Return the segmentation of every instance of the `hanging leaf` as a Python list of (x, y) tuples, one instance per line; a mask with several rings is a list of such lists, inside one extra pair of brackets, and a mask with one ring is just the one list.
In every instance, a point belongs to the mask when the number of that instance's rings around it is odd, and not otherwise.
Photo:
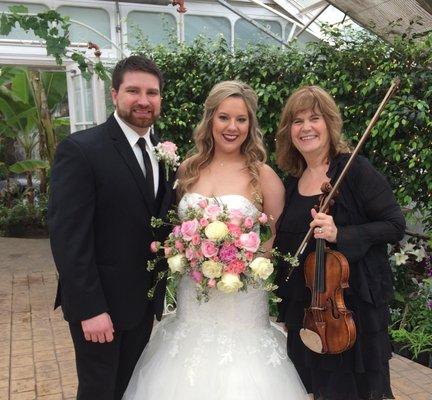
[(27, 14), (28, 12), (28, 8), (23, 5), (13, 5), (15, 6), (10, 6), (9, 9), (12, 13), (17, 14)]
[(40, 160), (24, 160), (26, 161), (21, 161), (14, 164), (9, 167), (10, 171), (17, 174), (21, 174), (27, 172), (33, 172), (42, 169), (48, 169), (50, 164), (46, 161)]
[(12, 82), (12, 89), (15, 95), (24, 103), (28, 103), (29, 101), (29, 85), (26, 70), (22, 70), (16, 74), (13, 78), (11, 84)]

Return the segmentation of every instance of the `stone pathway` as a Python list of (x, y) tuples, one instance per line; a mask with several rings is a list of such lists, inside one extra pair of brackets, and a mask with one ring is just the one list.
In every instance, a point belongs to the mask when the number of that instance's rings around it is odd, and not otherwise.
[[(52, 259), (48, 241), (41, 239), (22, 239), (0, 238), (0, 400), (31, 400), (35, 399), (58, 400), (74, 399), (77, 385), (73, 348), (68, 329), (60, 310), (53, 311), (52, 307), (57, 283), (56, 271)], [(424, 367), (400, 356), (396, 355), (391, 361), (392, 386), (397, 400), (432, 400), (432, 369)]]

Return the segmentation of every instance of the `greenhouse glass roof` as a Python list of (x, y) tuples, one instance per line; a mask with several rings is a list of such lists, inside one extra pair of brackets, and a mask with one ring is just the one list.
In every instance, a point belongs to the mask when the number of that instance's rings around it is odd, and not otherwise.
[[(319, 27), (317, 23), (322, 22), (335, 23), (352, 21), (389, 41), (395, 35), (399, 35), (410, 29), (415, 35), (422, 36), (432, 31), (432, 0), (227, 0), (228, 3), (234, 6), (247, 3), (259, 5), (268, 9), (272, 8), (278, 12), (284, 14), (301, 25), (307, 25), (312, 31), (319, 32)], [(172, 2), (169, 0), (119, 0), (120, 2), (165, 5)], [(193, 0), (185, 0), (185, 5), (195, 2)], [(105, 0), (115, 2), (118, 0)]]
[[(319, 0), (273, 0), (272, 2), (295, 17), (304, 21), (301, 17), (305, 16), (312, 18), (327, 6), (330, 5), (323, 13), (316, 18), (316, 22), (323, 21), (333, 23), (345, 21), (348, 18), (365, 28), (384, 38), (389, 40), (395, 35), (403, 34), (410, 28), (415, 35), (422, 36), (432, 31), (432, 0), (329, 0), (325, 1)], [(298, 12), (294, 12), (297, 8)]]

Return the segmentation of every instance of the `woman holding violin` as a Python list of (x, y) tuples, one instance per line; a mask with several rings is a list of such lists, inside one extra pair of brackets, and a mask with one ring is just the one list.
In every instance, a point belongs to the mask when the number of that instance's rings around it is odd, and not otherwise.
[[(316, 211), (314, 207), (319, 205), (323, 183), (333, 184), (349, 160), (350, 150), (341, 133), (342, 119), (336, 103), (328, 93), (316, 86), (306, 86), (295, 91), (288, 100), (282, 113), (277, 138), (277, 160), (279, 167), (287, 173), (285, 207), (277, 225), (277, 236), (274, 244), (280, 252), (294, 254), (308, 230), (313, 228), (313, 236), (299, 259), (300, 263), (288, 277), (290, 268), (286, 261), (279, 262), (276, 283), (278, 287), (276, 292), (282, 301), (279, 305), (279, 321), (285, 323), (288, 333), (288, 354), (295, 365), (306, 388), (318, 400), (377, 400), (393, 398), (390, 384), (389, 361), (392, 352), (387, 329), (390, 319), (388, 303), (392, 295), (392, 277), (387, 255), (387, 243), (393, 243), (403, 238), (405, 226), (404, 218), (386, 179), (363, 156), (356, 156), (339, 187), (339, 193), (327, 213)], [(337, 334), (329, 329), (334, 325), (327, 317), (339, 322), (344, 317), (344, 331), (349, 340), (345, 346), (332, 352), (328, 346)], [(336, 295), (320, 302), (320, 285)], [(337, 271), (336, 287), (330, 280), (333, 272), (344, 268), (345, 282)], [(342, 260), (346, 265), (333, 265), (330, 259)], [(321, 263), (326, 272), (321, 276), (318, 267)], [(313, 332), (304, 324), (319, 327)], [(322, 257), (324, 244), (330, 249)], [(316, 249), (316, 254), (307, 256)]]

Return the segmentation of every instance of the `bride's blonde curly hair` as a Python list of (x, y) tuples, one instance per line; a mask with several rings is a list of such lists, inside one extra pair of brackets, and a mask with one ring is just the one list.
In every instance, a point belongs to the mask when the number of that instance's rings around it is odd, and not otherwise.
[(249, 171), (251, 178), (250, 183), (254, 196), (260, 198), (259, 177), (259, 166), (266, 161), (267, 157), (265, 147), (263, 141), (263, 136), (258, 124), (256, 114), (258, 103), (258, 99), (256, 94), (250, 86), (242, 82), (241, 81), (224, 81), (215, 85), (210, 92), (204, 104), (204, 115), (194, 131), (193, 138), (195, 144), (184, 163), (184, 173), (179, 182), (179, 195), (181, 197), (186, 192), (198, 181), (201, 170), (210, 164), (214, 155), (214, 141), (212, 131), (213, 120), (216, 110), (223, 101), (229, 97), (235, 97), (243, 99), (248, 110), (249, 122), (249, 133), (240, 150), (246, 159), (246, 163), (245, 167)]

